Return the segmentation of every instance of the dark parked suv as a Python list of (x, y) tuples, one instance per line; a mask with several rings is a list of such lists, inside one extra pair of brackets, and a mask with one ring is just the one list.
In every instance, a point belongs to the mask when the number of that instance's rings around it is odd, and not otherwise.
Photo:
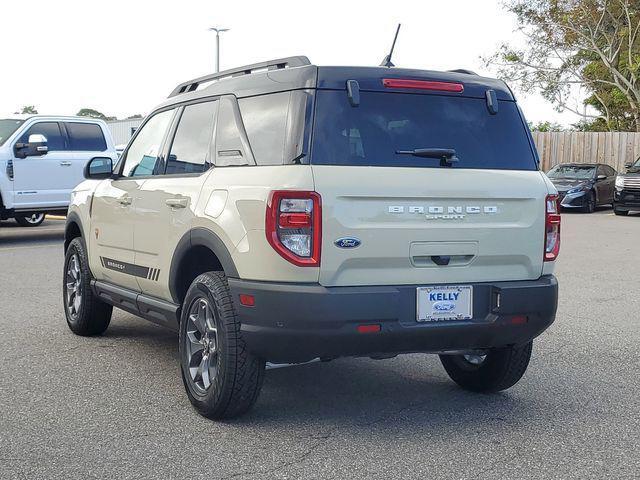
[(640, 158), (631, 164), (627, 164), (627, 172), (618, 176), (615, 183), (614, 206), (614, 211), (616, 215), (627, 215), (632, 210), (636, 210), (640, 211)]

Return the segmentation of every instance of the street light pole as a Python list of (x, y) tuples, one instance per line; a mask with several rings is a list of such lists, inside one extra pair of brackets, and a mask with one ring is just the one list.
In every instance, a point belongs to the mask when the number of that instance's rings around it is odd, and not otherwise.
[(216, 73), (220, 71), (220, 33), (222, 33), (227, 31), (230, 29), (224, 28), (216, 27), (212, 27), (208, 29), (211, 31), (215, 31), (216, 33), (216, 54), (215, 71)]

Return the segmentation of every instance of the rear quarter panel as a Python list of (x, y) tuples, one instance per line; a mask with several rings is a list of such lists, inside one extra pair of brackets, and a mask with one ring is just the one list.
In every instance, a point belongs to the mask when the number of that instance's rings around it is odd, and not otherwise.
[(266, 209), (270, 192), (274, 190), (313, 190), (314, 186), (311, 167), (307, 165), (288, 165), (284, 166), (222, 167), (214, 168), (204, 184), (193, 224), (193, 228), (200, 227), (209, 229), (223, 241), (230, 253), (240, 278), (250, 280), (290, 282), (318, 282), (319, 269), (314, 267), (298, 267), (290, 263), (280, 256), (267, 242), (265, 230)]

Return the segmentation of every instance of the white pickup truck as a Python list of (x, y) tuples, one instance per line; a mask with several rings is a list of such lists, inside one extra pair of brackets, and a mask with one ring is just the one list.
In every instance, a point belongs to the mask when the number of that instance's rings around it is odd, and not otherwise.
[(105, 121), (83, 117), (48, 116), (40, 115), (16, 115), (9, 118), (0, 119), (0, 220), (14, 218), (21, 226), (36, 226), (41, 224), (48, 212), (66, 214), (72, 189), (84, 179), (83, 174), (84, 167), (91, 158), (99, 155), (118, 160), (111, 135)]

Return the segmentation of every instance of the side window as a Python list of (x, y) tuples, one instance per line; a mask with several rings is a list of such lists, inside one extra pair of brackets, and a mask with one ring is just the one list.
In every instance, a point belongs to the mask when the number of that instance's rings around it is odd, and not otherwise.
[(216, 137), (214, 157), (216, 166), (239, 166), (255, 164), (241, 115), (236, 98), (232, 96), (222, 96), (219, 101), (219, 107), (216, 125)]
[(144, 125), (132, 143), (127, 151), (124, 166), (122, 173), (124, 176), (131, 177), (151, 175), (159, 173), (163, 168), (163, 163), (161, 157), (161, 153), (162, 143), (167, 130), (171, 122), (174, 110), (169, 110), (157, 114), (150, 118)]
[(239, 100), (242, 117), (249, 141), (254, 154), (257, 165), (282, 165), (284, 161), (284, 155), (287, 133), (287, 121), (291, 92), (281, 92), (283, 93), (270, 94), (246, 98)]
[(616, 170), (609, 166), (606, 166), (605, 169), (605, 174), (608, 176), (615, 176), (616, 174)]
[(212, 138), (218, 101), (210, 101), (203, 103), (189, 105), (184, 108), (175, 135), (167, 162), (166, 174), (199, 173), (208, 169), (210, 164), (210, 146)]
[(103, 132), (99, 125), (95, 124), (75, 122), (65, 122), (65, 128), (66, 128), (69, 140), (69, 150), (76, 151), (105, 151), (107, 148)]
[(47, 139), (48, 151), (60, 151), (65, 150), (65, 142), (58, 123), (56, 122), (40, 122), (33, 125), (19, 138), (18, 143), (28, 143), (29, 136), (35, 134), (43, 134)]

